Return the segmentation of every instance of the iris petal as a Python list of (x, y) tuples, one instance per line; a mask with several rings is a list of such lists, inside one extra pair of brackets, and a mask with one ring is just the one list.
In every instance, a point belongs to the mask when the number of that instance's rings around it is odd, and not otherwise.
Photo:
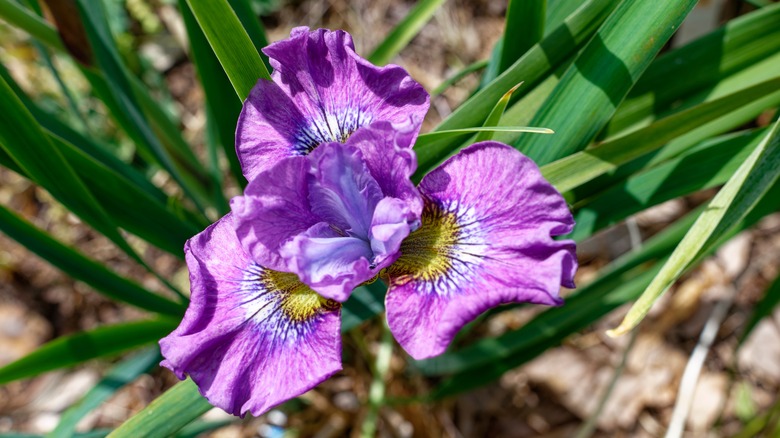
[(198, 386), (202, 394), (214, 405), (236, 415), (260, 415), (274, 406), (309, 390), (341, 369), (340, 304), (323, 298), (301, 283), (295, 275), (269, 270), (254, 263), (242, 249), (234, 233), (233, 218), (229, 214), (190, 240), (185, 248), (192, 286), (191, 303), (180, 326), (159, 343), (165, 360), (161, 364), (170, 369), (182, 380), (188, 374)]
[(310, 183), (309, 201), (314, 214), (341, 230), (344, 234), (360, 238), (367, 241), (371, 218), (376, 205), (383, 197), (382, 191), (374, 178), (367, 169), (360, 151), (353, 147), (336, 143), (328, 143), (318, 148), (310, 157), (312, 164), (312, 173)]
[(421, 228), (411, 234), (401, 245), (401, 256), (389, 269), (390, 285), (386, 300), (388, 324), (395, 337), (413, 358), (421, 359), (441, 354), (464, 325), (489, 308), (509, 302), (525, 302), (553, 305), (560, 304), (559, 290), (561, 285), (572, 287), (577, 265), (574, 242), (567, 240), (555, 240), (551, 237), (569, 233), (575, 224), (564, 199), (543, 177), (533, 162), (509, 146), (494, 142), (483, 142), (465, 149), (426, 176), (419, 187), (425, 203)]
[(308, 201), (310, 185), (308, 179), (310, 163), (306, 157), (292, 157), (280, 161), (270, 170), (261, 174), (248, 185), (243, 196), (236, 197), (231, 200), (231, 208), (235, 216), (236, 231), (243, 247), (256, 263), (272, 269), (286, 271), (288, 262), (279, 254), (280, 247), (294, 236), (307, 230), (322, 220), (312, 212)]
[(310, 30), (304, 26), (293, 30), (289, 39), (273, 43), (263, 50), (269, 57), (273, 68), (272, 81), (260, 80), (247, 99), (239, 119), (236, 134), (236, 147), (245, 177), (250, 181), (260, 173), (271, 168), (279, 159), (289, 156), (306, 155), (323, 143), (345, 141), (360, 128), (379, 120), (404, 124), (412, 115), (416, 123), (413, 136), (419, 131), (421, 122), (429, 106), (429, 97), (426, 91), (400, 67), (395, 65), (377, 67), (356, 55), (350, 35), (344, 31)]
[(289, 262), (290, 271), (298, 273), (302, 281), (324, 296), (341, 302), (346, 301), (353, 289), (363, 282), (375, 276), (380, 271), (371, 261), (374, 257), (369, 243), (365, 240), (356, 237), (344, 236), (334, 230), (330, 224), (322, 222), (291, 240), (281, 249), (281, 253)]

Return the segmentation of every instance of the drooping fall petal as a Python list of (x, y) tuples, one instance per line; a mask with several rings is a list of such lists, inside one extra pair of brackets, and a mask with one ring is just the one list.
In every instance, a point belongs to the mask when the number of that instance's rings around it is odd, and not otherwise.
[(425, 204), (421, 219), (422, 225), (401, 244), (402, 256), (388, 269), (390, 281), (386, 302), (388, 324), (395, 337), (407, 352), (417, 360), (442, 354), (461, 327), (489, 308), (511, 302), (523, 302), (552, 305), (562, 304), (559, 292), (560, 286), (573, 287), (573, 277), (577, 267), (574, 241), (554, 240), (553, 236), (568, 234), (575, 224), (564, 199), (543, 177), (535, 163), (512, 148), (497, 142), (483, 142), (466, 148), (424, 177), (419, 187)]
[(191, 302), (180, 327), (159, 342), (164, 359), (162, 365), (170, 369), (181, 379), (189, 375), (209, 402), (235, 415), (260, 415), (274, 406), (304, 393), (341, 369), (340, 304), (320, 296), (299, 281), (296, 275), (269, 270), (255, 263), (242, 248), (235, 235), (233, 217), (229, 214), (187, 242), (185, 252), (191, 280)]

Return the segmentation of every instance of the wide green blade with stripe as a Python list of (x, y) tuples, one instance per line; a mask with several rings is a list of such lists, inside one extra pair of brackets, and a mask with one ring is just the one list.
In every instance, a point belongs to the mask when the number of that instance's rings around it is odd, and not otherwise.
[(633, 86), (696, 3), (696, 0), (664, 0), (649, 2), (624, 1), (612, 13), (566, 73), (532, 121), (532, 126), (545, 126), (559, 133), (554, 139), (531, 136), (521, 137), (514, 145), (540, 165), (549, 163), (585, 148), (605, 125)]
[[(521, 97), (538, 85), (562, 63), (566, 62), (595, 32), (616, 5), (618, 1), (604, 0), (586, 0), (576, 11), (539, 43), (535, 45), (501, 75), (461, 105), (440, 124), (432, 132), (481, 126), (502, 96), (521, 81), (524, 85), (514, 93), (515, 98)], [(416, 175), (418, 180), (438, 163), (457, 150), (468, 137), (444, 138), (429, 144), (422, 148), (416, 148), (418, 160), (418, 169)], [(532, 125), (546, 127), (545, 125)]]

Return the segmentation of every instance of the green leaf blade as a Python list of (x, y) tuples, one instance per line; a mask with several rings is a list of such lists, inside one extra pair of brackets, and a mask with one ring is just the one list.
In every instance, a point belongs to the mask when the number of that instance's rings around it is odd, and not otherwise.
[(446, 0), (420, 0), (404, 19), (397, 25), (383, 41), (367, 58), (370, 62), (376, 65), (385, 65), (398, 53), (403, 49), (430, 19), (438, 8)]
[(18, 360), (0, 368), (0, 384), (37, 375), (44, 372), (73, 366), (95, 358), (112, 356), (137, 347), (155, 342), (172, 331), (180, 321), (174, 319), (160, 318), (151, 320), (146, 320), (101, 327), (90, 331), (60, 337), (42, 346), (34, 352)]
[(68, 438), (74, 435), (78, 422), (90, 412), (98, 407), (121, 388), (130, 383), (144, 373), (150, 370), (162, 360), (158, 348), (154, 347), (138, 353), (122, 361), (110, 369), (96, 385), (76, 403), (72, 405), (63, 413), (57, 426), (53, 431), (47, 434), (47, 438)]
[(4, 207), (0, 205), (0, 230), (38, 255), (72, 277), (89, 285), (108, 297), (130, 304), (145, 310), (176, 316), (183, 315), (183, 306), (148, 291), (136, 283), (118, 275), (101, 264), (62, 244), (44, 232), (39, 230)]
[(619, 326), (608, 333), (613, 336), (619, 336), (631, 330), (644, 318), (652, 305), (711, 243), (721, 237), (746, 215), (780, 176), (780, 121), (777, 121), (767, 135), (708, 205), (707, 209), (703, 212), (637, 302), (631, 308)]
[(500, 62), (499, 67), (499, 72), (503, 72), (523, 55), (529, 49), (541, 40), (544, 33), (547, 4), (547, 0), (510, 0), (507, 10)]
[(553, 140), (536, 137), (522, 137), (514, 145), (541, 166), (585, 148), (608, 121), (634, 84), (695, 4), (695, 0), (659, 2), (622, 2), (606, 21), (566, 73), (532, 121), (532, 125), (549, 127), (560, 134)]
[(251, 90), (259, 79), (270, 80), (270, 75), (251, 39), (242, 25), (237, 15), (226, 0), (200, 1), (186, 0), (189, 6), (233, 86), (237, 95), (242, 101), (247, 98)]

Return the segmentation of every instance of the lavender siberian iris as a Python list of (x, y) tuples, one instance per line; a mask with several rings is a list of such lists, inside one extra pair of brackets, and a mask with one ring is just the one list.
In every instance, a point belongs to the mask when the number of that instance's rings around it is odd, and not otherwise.
[(211, 403), (235, 415), (260, 414), (279, 403), (303, 393), (341, 369), (340, 303), (316, 293), (298, 278), (318, 287), (323, 293), (344, 300), (353, 286), (374, 276), (397, 257), (401, 240), (418, 225), (423, 203), (409, 179), (417, 164), (411, 148), (428, 107), (429, 95), (398, 66), (376, 67), (356, 55), (348, 33), (296, 28), (288, 39), (264, 48), (274, 70), (271, 81), (260, 80), (246, 100), (237, 126), (236, 147), (244, 174), (250, 182), (243, 196), (232, 201), (233, 212), (188, 241), (185, 250), (191, 285), (191, 303), (180, 326), (160, 342), (164, 365), (182, 379), (188, 374)]
[(534, 163), (509, 146), (489, 141), (466, 148), (424, 178), (417, 190), (408, 179), (417, 166), (412, 147), (428, 104), (428, 94), (398, 66), (379, 68), (356, 56), (348, 33), (297, 28), (288, 39), (266, 48), (274, 69), (273, 82), (260, 81), (244, 105), (237, 132), (237, 149), (248, 184), (244, 196), (232, 200), (233, 212), (187, 242), (185, 250), (192, 288), (192, 301), (180, 326), (160, 343), (165, 365), (180, 378), (190, 375), (211, 403), (237, 415), (260, 414), (277, 404), (305, 392), (341, 369), (340, 308), (355, 286), (382, 273), (389, 286), (386, 302), (388, 323), (397, 341), (416, 359), (440, 355), (463, 325), (491, 306), (516, 301), (556, 305), (561, 302), (558, 292), (561, 285), (572, 287), (577, 264), (572, 241), (551, 239), (571, 231), (574, 222), (562, 197), (541, 175)]

